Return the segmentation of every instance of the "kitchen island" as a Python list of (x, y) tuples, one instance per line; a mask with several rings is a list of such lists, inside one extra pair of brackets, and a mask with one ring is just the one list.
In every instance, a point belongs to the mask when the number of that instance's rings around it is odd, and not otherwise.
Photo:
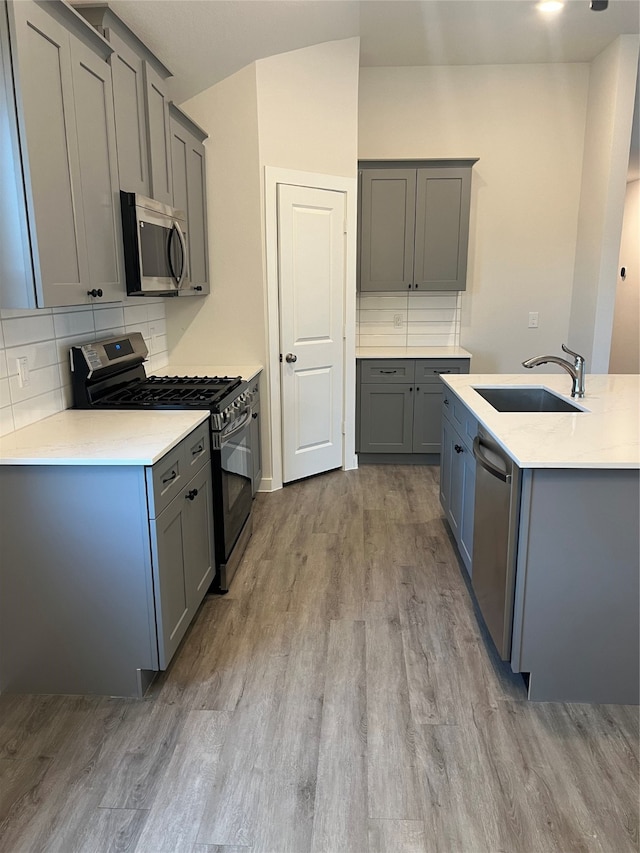
[[(528, 674), (529, 698), (541, 700), (638, 704), (639, 688), (639, 614), (640, 376), (587, 375), (585, 398), (574, 400), (569, 397), (570, 381), (565, 375), (537, 373), (533, 382), (529, 376), (476, 374), (443, 377), (449, 421), (463, 423), (473, 432), (484, 431), (515, 465), (519, 479), (514, 570), (515, 582), (506, 597), (513, 596), (510, 660), (513, 671)], [(530, 412), (498, 411), (475, 389), (544, 388), (579, 407), (579, 412)], [(466, 564), (474, 586), (474, 557), (484, 496), (475, 488), (469, 443), (456, 440), (454, 456), (466, 457), (469, 470), (462, 486), (468, 491), (457, 503), (466, 510), (466, 527), (469, 559)], [(459, 547), (463, 541), (461, 532), (453, 530)], [(446, 481), (447, 457), (443, 454), (443, 477)], [(464, 436), (472, 443), (475, 435)]]

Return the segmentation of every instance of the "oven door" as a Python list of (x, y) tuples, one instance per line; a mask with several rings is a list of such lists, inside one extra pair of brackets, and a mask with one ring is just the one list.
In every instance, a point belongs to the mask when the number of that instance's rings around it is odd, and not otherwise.
[(218, 449), (221, 483), (221, 499), (223, 514), (224, 554), (220, 562), (227, 562), (240, 533), (251, 512), (252, 500), (253, 459), (251, 445), (251, 408), (247, 407), (240, 417), (220, 433), (215, 434), (214, 442)]

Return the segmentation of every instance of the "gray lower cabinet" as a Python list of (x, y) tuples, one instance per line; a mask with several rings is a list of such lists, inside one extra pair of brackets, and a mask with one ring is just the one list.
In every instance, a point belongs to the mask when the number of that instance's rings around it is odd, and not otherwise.
[(442, 426), (442, 446), (440, 460), (440, 501), (457, 544), (460, 555), (469, 574), (472, 574), (474, 509), (475, 501), (475, 479), (476, 465), (472, 449), (473, 439), (477, 430), (477, 421), (473, 416), (449, 390), (445, 389), (443, 397)]
[(169, 205), (173, 203), (171, 148), (171, 139), (169, 123), (169, 104), (167, 79), (172, 74), (107, 5), (78, 6), (78, 11), (103, 35), (112, 47), (113, 99), (115, 112), (120, 189), (129, 192), (137, 192)]
[(10, 187), (10, 196), (19, 207), (9, 210), (5, 199), (0, 207), (3, 246), (0, 255), (1, 300), (3, 307), (49, 307), (121, 299), (124, 293), (121, 259), (117, 165), (109, 45), (64, 3), (54, 2), (43, 4), (25, 0), (18, 3), (2, 3), (0, 18), (3, 72), (3, 127), (0, 133), (2, 184)]
[[(368, 360), (357, 361), (358, 401), (357, 423), (358, 439), (357, 447), (361, 461), (401, 461), (407, 463), (428, 460), (428, 456), (440, 453), (443, 386), (439, 376), (449, 373), (469, 373), (469, 359), (396, 359)], [(404, 454), (397, 460), (393, 459), (395, 454)], [(376, 454), (371, 459), (367, 458), (369, 454)]]
[(189, 258), (189, 282), (179, 292), (179, 296), (210, 293), (209, 277), (207, 225), (205, 151), (203, 142), (208, 136), (178, 108), (170, 103), (170, 126), (173, 187), (173, 207), (187, 211), (187, 238)]
[(211, 471), (208, 427), (205, 422), (152, 467), (60, 465), (6, 466), (0, 468), (0, 534), (3, 562), (0, 577), (0, 692), (65, 693), (141, 696), (156, 672), (168, 665), (214, 577)]
[(441, 160), (437, 161), (359, 161), (359, 246), (358, 287), (362, 292), (391, 291), (449, 291), (466, 289), (466, 278), (471, 189), (471, 169), (476, 160)]
[(259, 488), (262, 479), (261, 428), (261, 416), (259, 386), (259, 379), (256, 377), (251, 386), (251, 390), (253, 394), (252, 411), (252, 418), (250, 438), (252, 457), (252, 494), (255, 495)]

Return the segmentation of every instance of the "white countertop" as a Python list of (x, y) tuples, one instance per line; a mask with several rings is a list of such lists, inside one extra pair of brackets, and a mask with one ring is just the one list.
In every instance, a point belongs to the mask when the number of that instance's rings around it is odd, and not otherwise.
[[(586, 395), (581, 399), (571, 399), (571, 378), (567, 375), (536, 373), (534, 377), (521, 374), (474, 374), (442, 376), (443, 381), (450, 387), (521, 468), (569, 468), (640, 469), (640, 375), (589, 375), (585, 377)], [(474, 387), (545, 387), (586, 410), (579, 413), (527, 413), (499, 412), (474, 391)]]
[(438, 347), (435, 346), (431, 347), (356, 347), (356, 358), (362, 359), (397, 358), (405, 359), (408, 358), (417, 358), (421, 359), (430, 358), (458, 358), (471, 359), (471, 353), (460, 347), (456, 346), (444, 346)]
[(144, 411), (66, 410), (0, 438), (0, 465), (152, 465), (209, 417), (209, 411), (159, 410)]
[(164, 367), (156, 369), (148, 375), (167, 376), (205, 376), (234, 377), (239, 376), (245, 381), (250, 381), (264, 369), (261, 365), (195, 364), (170, 363)]

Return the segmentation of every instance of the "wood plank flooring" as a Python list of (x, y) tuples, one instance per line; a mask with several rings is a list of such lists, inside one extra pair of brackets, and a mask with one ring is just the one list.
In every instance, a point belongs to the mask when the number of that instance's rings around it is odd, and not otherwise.
[(111, 853), (534, 853), (625, 853), (638, 850), (638, 708), (528, 703), (522, 679), (500, 662), (476, 616), (464, 573), (457, 561), (438, 502), (438, 468), (370, 465), (353, 472), (332, 472), (257, 498), (254, 535), (228, 596), (206, 598), (173, 663), (142, 701), (90, 697), (0, 696), (0, 853)]

